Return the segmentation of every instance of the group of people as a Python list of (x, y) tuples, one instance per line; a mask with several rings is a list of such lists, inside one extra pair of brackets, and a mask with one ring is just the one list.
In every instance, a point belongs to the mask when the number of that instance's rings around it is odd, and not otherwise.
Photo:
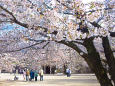
[(71, 75), (71, 70), (67, 68), (66, 71), (67, 77), (70, 77)]
[(29, 81), (35, 80), (36, 82), (38, 79), (38, 74), (40, 77), (40, 81), (43, 81), (43, 76), (44, 72), (43, 74), (43, 69), (38, 70), (40, 71), (34, 70), (33, 69), (29, 71), (29, 69), (25, 69), (27, 70), (23, 70), (23, 74), (24, 80)]

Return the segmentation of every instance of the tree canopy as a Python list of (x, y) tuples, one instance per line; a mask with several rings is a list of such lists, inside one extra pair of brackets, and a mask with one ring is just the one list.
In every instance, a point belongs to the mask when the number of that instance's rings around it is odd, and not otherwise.
[[(101, 85), (102, 86), (113, 86), (107, 75), (106, 69), (103, 66), (99, 52), (96, 48), (96, 41), (101, 43), (103, 48), (104, 53), (107, 61), (108, 66), (110, 67), (110, 71), (109, 73), (112, 77), (113, 82), (115, 83), (115, 77), (112, 71), (115, 71), (115, 68), (112, 67), (115, 65), (115, 59), (112, 52), (109, 39), (110, 39), (110, 36), (114, 37), (115, 35), (115, 18), (114, 11), (115, 9), (114, 0), (107, 0), (95, 1), (89, 2), (87, 3), (82, 0), (1, 0), (0, 3), (0, 16), (1, 43), (0, 45), (2, 45), (1, 51), (4, 52), (9, 52), (18, 51), (38, 45), (42, 48), (46, 47), (49, 42), (51, 41), (55, 41), (55, 42), (64, 44), (72, 48), (78, 52), (85, 60), (96, 75)], [(9, 24), (14, 27), (14, 29), (4, 34), (4, 27)], [(99, 78), (103, 76), (103, 79)], [(9, 29), (6, 27), (7, 30), (5, 32)], [(109, 57), (110, 54), (110, 59)]]

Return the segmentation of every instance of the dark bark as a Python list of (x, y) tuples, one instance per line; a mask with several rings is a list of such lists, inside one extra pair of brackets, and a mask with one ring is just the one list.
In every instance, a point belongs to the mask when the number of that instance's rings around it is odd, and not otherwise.
[(113, 37), (115, 37), (115, 32), (110, 32), (110, 36)]
[(113, 80), (113, 81), (115, 85), (115, 60), (111, 47), (109, 42), (108, 37), (103, 37), (102, 40), (103, 47), (104, 49), (105, 55), (107, 62), (107, 63), (109, 67), (109, 71), (108, 71), (110, 75), (112, 80)]
[[(107, 73), (103, 66), (102, 65), (100, 58), (100, 56), (98, 52), (97, 52), (93, 43), (93, 39), (89, 38), (90, 39), (86, 39), (84, 42), (84, 45), (86, 48), (88, 52), (88, 54), (84, 53), (83, 54), (82, 56), (85, 60), (91, 69), (95, 74), (101, 86), (113, 86), (110, 80), (107, 75)], [(62, 41), (57, 43), (61, 43), (67, 45), (67, 46), (72, 48), (78, 52), (80, 55), (80, 51), (81, 53), (82, 51), (77, 45), (72, 42), (68, 42)]]
[(85, 58), (86, 61), (91, 69), (95, 74), (101, 86), (113, 86), (110, 80), (107, 75), (107, 73), (103, 66), (101, 62), (99, 53), (97, 52), (94, 45), (93, 40), (92, 38), (88, 38), (90, 39), (86, 39), (84, 42), (84, 46), (86, 47), (88, 54), (88, 58)]

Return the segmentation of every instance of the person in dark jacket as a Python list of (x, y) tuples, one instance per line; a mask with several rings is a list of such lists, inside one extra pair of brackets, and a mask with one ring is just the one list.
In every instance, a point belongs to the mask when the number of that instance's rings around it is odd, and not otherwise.
[(34, 79), (34, 71), (32, 69), (30, 72), (30, 81)]

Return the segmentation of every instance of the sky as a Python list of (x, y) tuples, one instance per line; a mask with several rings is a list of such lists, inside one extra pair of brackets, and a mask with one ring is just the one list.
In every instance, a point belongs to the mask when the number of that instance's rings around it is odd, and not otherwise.
[(20, 26), (16, 24), (7, 24), (1, 27), (2, 29), (0, 31), (0, 36), (4, 33), (6, 33), (13, 30), (17, 27), (17, 30), (24, 30), (25, 28)]

